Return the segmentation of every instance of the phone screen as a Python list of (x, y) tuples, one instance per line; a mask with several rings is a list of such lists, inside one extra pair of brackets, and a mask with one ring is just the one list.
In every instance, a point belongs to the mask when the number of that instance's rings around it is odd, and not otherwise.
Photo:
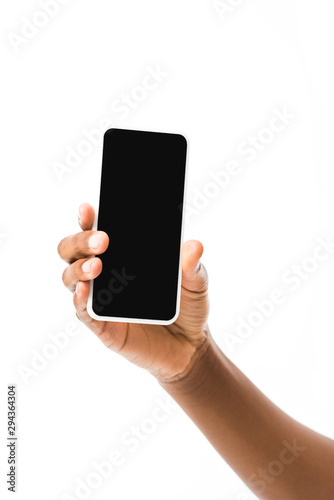
[(105, 133), (103, 153), (99, 208), (96, 229), (105, 231), (109, 235), (110, 242), (107, 251), (100, 256), (103, 266), (102, 272), (93, 282), (91, 308), (96, 316), (113, 319), (159, 323), (175, 321), (178, 310), (180, 286), (180, 257), (187, 146), (187, 140), (180, 134), (118, 129), (110, 129)]

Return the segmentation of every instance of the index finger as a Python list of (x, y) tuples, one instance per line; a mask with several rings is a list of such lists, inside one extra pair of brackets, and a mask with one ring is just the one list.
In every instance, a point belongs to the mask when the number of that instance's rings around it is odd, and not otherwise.
[(79, 259), (101, 254), (105, 252), (109, 244), (109, 237), (104, 231), (91, 231), (87, 230), (73, 235), (68, 236), (61, 241), (58, 246), (58, 252), (61, 258), (67, 262), (72, 263)]

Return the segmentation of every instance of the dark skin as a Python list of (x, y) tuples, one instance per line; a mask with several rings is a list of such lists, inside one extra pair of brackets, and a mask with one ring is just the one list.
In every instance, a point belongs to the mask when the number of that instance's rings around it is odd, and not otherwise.
[[(182, 274), (181, 305), (179, 317), (175, 323), (166, 326), (98, 321), (89, 316), (86, 308), (89, 292), (89, 281), (97, 277), (102, 272), (102, 261), (97, 257), (93, 258), (89, 256), (103, 254), (109, 245), (109, 236), (102, 231), (96, 232), (91, 231), (95, 215), (93, 207), (86, 203), (79, 208), (80, 224), (83, 232), (68, 237), (62, 240), (58, 247), (60, 257), (69, 263), (63, 274), (63, 281), (65, 285), (73, 294), (73, 298), (78, 318), (97, 335), (104, 345), (120, 354), (132, 362), (148, 370), (156, 377), (169, 379), (177, 376), (185, 370), (198, 345), (204, 341), (209, 309), (207, 272), (199, 260), (203, 252), (203, 247), (200, 242), (192, 240), (184, 244), (182, 254)], [(94, 235), (101, 236), (97, 248), (89, 248), (89, 239)], [(90, 272), (85, 272), (82, 268), (86, 262)]]
[[(212, 338), (207, 324), (209, 309), (207, 272), (199, 260), (203, 252), (202, 243), (194, 240), (184, 243), (182, 251), (182, 277), (180, 315), (172, 325), (164, 326), (98, 321), (89, 316), (86, 308), (89, 292), (89, 281), (97, 277), (102, 271), (102, 263), (98, 256), (108, 248), (109, 238), (105, 233), (92, 231), (95, 210), (86, 202), (79, 209), (81, 232), (63, 239), (58, 246), (59, 255), (69, 264), (63, 274), (64, 285), (71, 291), (78, 318), (99, 337), (103, 344), (154, 375), (162, 386), (173, 397), (196, 424), (220, 454), (260, 499), (268, 500), (334, 500), (334, 441), (314, 432), (293, 419), (278, 408), (222, 353)], [(90, 248), (89, 242), (94, 243)]]

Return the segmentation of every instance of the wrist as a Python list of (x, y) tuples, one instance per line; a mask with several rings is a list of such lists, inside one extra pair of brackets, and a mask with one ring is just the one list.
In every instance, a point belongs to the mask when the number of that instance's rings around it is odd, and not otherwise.
[(210, 364), (210, 355), (208, 355), (212, 350), (212, 346), (215, 345), (208, 327), (203, 330), (203, 337), (193, 348), (191, 356), (184, 363), (185, 367), (177, 373), (172, 376), (158, 376), (156, 377), (160, 385), (168, 391), (169, 387), (173, 389), (177, 387), (186, 391), (188, 386), (189, 387), (198, 380), (198, 378), (204, 377)]

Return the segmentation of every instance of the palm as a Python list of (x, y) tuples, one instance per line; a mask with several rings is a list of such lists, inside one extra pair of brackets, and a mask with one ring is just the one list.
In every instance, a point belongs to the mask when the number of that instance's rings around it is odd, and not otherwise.
[(157, 377), (170, 377), (184, 370), (196, 346), (201, 342), (206, 325), (209, 307), (208, 300), (207, 286), (203, 286), (203, 290), (192, 290), (188, 288), (189, 284), (187, 278), (182, 279), (180, 313), (176, 322), (167, 326), (126, 323), (97, 322), (100, 330), (100, 339), (106, 346), (118, 352), (135, 364), (147, 369)]

